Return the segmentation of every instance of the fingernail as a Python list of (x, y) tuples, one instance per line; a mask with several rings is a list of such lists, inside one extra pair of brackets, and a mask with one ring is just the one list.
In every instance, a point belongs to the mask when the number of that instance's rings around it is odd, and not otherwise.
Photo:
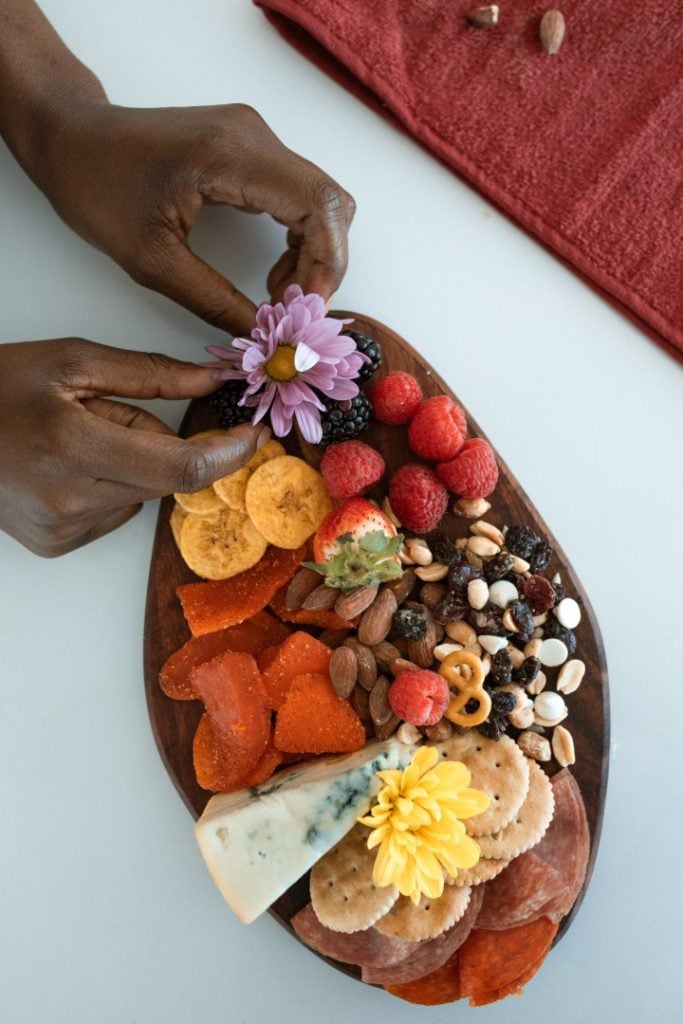
[(214, 360), (195, 364), (199, 367), (213, 369), (220, 365), (220, 361), (216, 359), (212, 359)]
[(270, 440), (272, 433), (269, 427), (263, 426), (257, 438), (256, 445), (256, 449), (258, 450)]
[(325, 312), (328, 313), (332, 305), (334, 297), (333, 293), (329, 298), (325, 304)]

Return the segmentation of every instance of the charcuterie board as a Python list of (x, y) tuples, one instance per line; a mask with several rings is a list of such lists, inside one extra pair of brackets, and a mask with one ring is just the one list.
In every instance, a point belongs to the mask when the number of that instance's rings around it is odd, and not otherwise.
[[(559, 573), (566, 590), (581, 606), (581, 619), (576, 629), (577, 655), (587, 667), (581, 688), (567, 700), (571, 710), (565, 724), (571, 731), (576, 756), (571, 768), (583, 798), (590, 836), (590, 850), (585, 883), (570, 913), (564, 918), (555, 941), (563, 934), (578, 909), (591, 875), (599, 840), (607, 780), (609, 739), (609, 711), (607, 669), (599, 629), (587, 597), (568, 560), (514, 476), (497, 453), (499, 477), (486, 518), (495, 524), (525, 524), (551, 545), (552, 553), (546, 573)], [(200, 817), (211, 795), (197, 784), (192, 757), (193, 738), (202, 713), (201, 703), (191, 700), (176, 701), (168, 698), (159, 687), (159, 673), (164, 661), (190, 637), (175, 588), (198, 579), (180, 557), (169, 524), (174, 499), (168, 497), (161, 504), (151, 560), (144, 633), (144, 673), (149, 716), (159, 752), (171, 779), (193, 817)], [(353, 319), (353, 329), (381, 342), (384, 358), (383, 371), (400, 370), (416, 376), (426, 397), (443, 394), (456, 398), (448, 386), (412, 347), (391, 330), (367, 316), (346, 312), (333, 315)], [(382, 452), (389, 471), (405, 463), (407, 450), (406, 429), (371, 422), (362, 438)], [(271, 914), (292, 933), (291, 920), (309, 901), (308, 879), (306, 875), (271, 906)], [(218, 426), (206, 400), (191, 402), (180, 431), (185, 436)], [(317, 465), (320, 451), (291, 434), (284, 442), (288, 451)], [(448, 512), (439, 527), (453, 539), (468, 535), (468, 521)], [(358, 968), (329, 959), (335, 967), (355, 977), (361, 977)], [(560, 769), (554, 760), (543, 766), (551, 777)], [(484, 436), (475, 422), (468, 416), (470, 434)], [(371, 491), (367, 497), (381, 497)]]

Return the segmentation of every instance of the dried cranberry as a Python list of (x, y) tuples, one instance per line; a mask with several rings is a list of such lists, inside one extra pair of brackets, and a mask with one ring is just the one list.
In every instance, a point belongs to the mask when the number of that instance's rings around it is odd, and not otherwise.
[(529, 561), (530, 569), (532, 573), (540, 573), (547, 567), (552, 553), (552, 549), (546, 541), (540, 541), (533, 549), (530, 556), (527, 560)]
[(466, 599), (467, 586), (473, 579), (479, 579), (483, 577), (483, 573), (475, 566), (466, 563), (451, 566), (448, 577), (448, 582), (449, 590), (456, 596), (462, 599)]
[(530, 606), (534, 615), (540, 615), (552, 608), (556, 600), (555, 592), (552, 585), (545, 577), (538, 575), (533, 575), (525, 580), (523, 594), (524, 598)]
[(492, 583), (506, 576), (511, 570), (513, 563), (513, 559), (511, 555), (506, 553), (500, 553), (489, 560), (484, 567), (484, 575), (488, 583)]

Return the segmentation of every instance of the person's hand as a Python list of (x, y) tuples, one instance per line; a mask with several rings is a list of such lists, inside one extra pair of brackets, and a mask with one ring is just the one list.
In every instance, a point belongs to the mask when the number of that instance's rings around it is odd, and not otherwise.
[(240, 467), (253, 453), (265, 428), (243, 424), (224, 437), (210, 437), (192, 442), (180, 439), (163, 422), (142, 409), (107, 397), (179, 399), (207, 395), (217, 388), (210, 369), (158, 355), (121, 350), (78, 339), (0, 344), (0, 528), (36, 553), (50, 557), (65, 553), (115, 529), (137, 512), (145, 500), (176, 492), (196, 491)]
[(269, 293), (279, 298), (287, 285), (294, 282), (329, 299), (343, 278), (347, 263), (347, 235), (355, 208), (352, 198), (323, 171), (284, 146), (254, 109), (240, 104), (210, 107), (151, 109), (121, 108), (102, 101), (87, 100), (66, 105), (56, 118), (38, 170), (32, 174), (63, 219), (84, 238), (114, 258), (134, 280), (173, 299), (212, 324), (236, 334), (248, 334), (254, 324), (255, 305), (222, 276), (193, 253), (187, 238), (204, 203), (225, 203), (249, 212), (266, 212), (288, 228), (287, 249), (270, 271), (267, 283)]

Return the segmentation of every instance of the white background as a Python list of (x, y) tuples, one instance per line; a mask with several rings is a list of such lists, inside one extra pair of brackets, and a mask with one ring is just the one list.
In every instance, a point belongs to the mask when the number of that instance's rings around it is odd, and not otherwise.
[[(375, 315), (411, 341), (452, 385), (503, 454), (573, 560), (601, 621), (611, 673), (613, 749), (602, 845), (591, 887), (576, 922), (521, 999), (473, 1012), (462, 1004), (430, 1010), (403, 1004), (334, 972), (294, 942), (267, 916), (247, 928), (238, 924), (213, 887), (194, 844), (191, 820), (165, 774), (147, 721), (141, 657), (146, 578), (156, 511), (154, 503), (118, 533), (57, 561), (41, 561), (0, 534), (0, 1024), (259, 1024), (272, 1021), (369, 1023), (388, 1013), (397, 1022), (476, 1020), (516, 1022), (672, 1022), (681, 1018), (681, 744), (683, 693), (681, 635), (682, 399), (680, 366), (436, 161), (327, 79), (283, 42), (247, 0), (119, 0), (114, 4), (46, 0), (43, 6), (71, 47), (100, 75), (113, 101), (138, 106), (246, 101), (258, 109), (287, 144), (320, 164), (354, 194), (358, 204), (349, 269), (337, 305)], [(72, 335), (199, 360), (218, 334), (171, 303), (132, 284), (117, 267), (64, 228), (4, 148), (0, 148), (0, 341)], [(267, 268), (283, 247), (282, 229), (267, 221), (213, 208), (203, 214), (192, 240), (197, 249), (259, 301)], [(180, 402), (155, 410), (177, 426)]]

